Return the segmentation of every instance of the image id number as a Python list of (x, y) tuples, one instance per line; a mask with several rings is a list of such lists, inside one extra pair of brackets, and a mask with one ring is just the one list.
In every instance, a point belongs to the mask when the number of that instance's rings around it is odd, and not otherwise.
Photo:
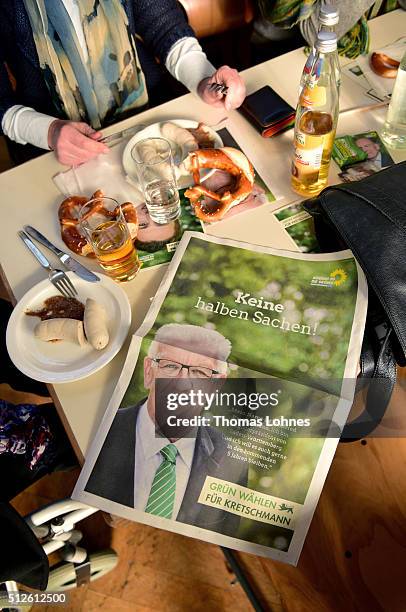
[(63, 604), (67, 602), (67, 594), (63, 592), (45, 592), (37, 593), (19, 592), (8, 592), (8, 604), (28, 604), (26, 603), (35, 604)]

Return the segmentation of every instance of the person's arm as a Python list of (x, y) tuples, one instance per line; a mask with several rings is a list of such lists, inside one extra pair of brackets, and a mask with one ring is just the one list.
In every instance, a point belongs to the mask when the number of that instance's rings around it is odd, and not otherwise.
[(40, 148), (55, 150), (58, 161), (66, 165), (77, 165), (84, 162), (98, 154), (110, 150), (104, 144), (96, 141), (101, 137), (101, 133), (94, 130), (87, 124), (60, 120), (46, 114), (40, 113), (29, 107), (19, 104), (13, 91), (6, 67), (6, 57), (0, 41), (0, 121), (1, 131), (4, 135), (18, 143), (23, 144), (29, 143)]
[(58, 161), (64, 165), (75, 166), (85, 162), (99, 154), (109, 152), (108, 147), (98, 141), (102, 136), (101, 132), (97, 132), (86, 123), (63, 120), (38, 112), (31, 108), (21, 105), (12, 105), (3, 115), (1, 125), (3, 134), (12, 140), (23, 145), (29, 143), (39, 148), (47, 150), (54, 150)]
[(50, 125), (54, 122), (56, 118), (36, 111), (29, 107), (15, 104), (6, 110), (2, 119), (1, 126), (3, 134), (12, 140), (23, 145), (29, 143), (37, 147), (49, 150), (48, 135)]
[[(12, 89), (9, 76), (5, 66), (7, 58), (1, 43), (1, 30), (0, 33), (0, 124), (2, 133), (10, 139), (24, 145), (28, 143), (46, 150), (54, 150), (58, 161), (66, 165), (74, 166), (84, 162), (98, 154), (110, 150), (103, 144), (96, 141), (102, 136), (85, 123), (60, 120), (52, 116), (38, 112), (32, 108), (20, 104)], [(13, 31), (13, 23), (7, 23), (7, 27)], [(5, 24), (4, 15), (1, 15), (2, 19), (1, 24)]]
[(355, 24), (370, 7), (374, 4), (375, 0), (335, 0), (335, 2), (331, 0), (317, 0), (317, 5), (309, 18), (300, 22), (300, 30), (302, 35), (310, 46), (314, 44), (317, 36), (318, 22), (318, 16), (320, 7), (326, 4), (333, 4), (339, 8), (339, 22), (335, 29), (338, 40), (352, 28)]
[(38, 147), (48, 149), (48, 141), (47, 137), (50, 124), (56, 119), (35, 111), (31, 108), (26, 107), (17, 103), (16, 97), (11, 85), (10, 78), (6, 66), (6, 56), (0, 39), (0, 119), (1, 133), (20, 144), (25, 144), (28, 142)]
[(15, 95), (12, 88), (10, 80), (9, 75), (6, 68), (6, 60), (4, 51), (3, 46), (1, 42), (1, 35), (2, 33), (0, 29), (0, 120), (1, 132), (3, 132), (3, 120), (5, 115), (9, 109), (13, 107), (16, 103)]
[[(199, 43), (195, 37), (187, 37), (181, 39), (173, 45), (167, 56), (165, 64), (169, 72), (192, 92), (198, 95), (209, 104), (220, 107), (224, 106), (226, 110), (239, 107), (245, 97), (245, 86), (237, 71), (225, 65), (217, 70), (208, 60)], [(210, 91), (209, 86), (214, 82), (225, 84), (229, 89), (225, 98), (221, 94)]]
[(189, 36), (180, 39), (171, 47), (165, 61), (165, 66), (172, 76), (182, 83), (193, 93), (197, 93), (199, 83), (203, 79), (211, 76), (216, 70), (207, 57), (200, 45), (197, 39), (193, 36)]
[[(208, 60), (186, 19), (184, 14), (177, 0), (136, 0), (132, 0), (131, 4), (134, 21), (137, 32), (174, 77), (181, 82), (191, 91), (198, 94), (203, 100), (209, 104), (220, 107), (225, 106), (226, 110), (240, 106), (245, 97), (245, 86), (237, 71), (225, 65), (217, 70)], [(229, 89), (225, 99), (221, 94), (211, 91), (209, 87), (214, 81), (226, 85)]]
[(136, 32), (143, 40), (147, 46), (161, 62), (164, 66), (169, 52), (173, 45), (183, 38), (195, 36), (193, 30), (188, 24), (179, 2), (175, 0), (128, 0), (129, 3)]

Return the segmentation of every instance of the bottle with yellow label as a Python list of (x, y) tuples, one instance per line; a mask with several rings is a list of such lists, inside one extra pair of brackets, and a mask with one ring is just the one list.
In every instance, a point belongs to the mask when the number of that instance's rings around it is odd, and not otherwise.
[(300, 95), (296, 113), (294, 139), (294, 158), (292, 164), (292, 174), (291, 181), (293, 189), (302, 196), (315, 196), (327, 185), (328, 174), (339, 111), (338, 102), (339, 94), (336, 69), (337, 53), (337, 37), (335, 33), (322, 31), (318, 35), (316, 43), (316, 54), (310, 74)]

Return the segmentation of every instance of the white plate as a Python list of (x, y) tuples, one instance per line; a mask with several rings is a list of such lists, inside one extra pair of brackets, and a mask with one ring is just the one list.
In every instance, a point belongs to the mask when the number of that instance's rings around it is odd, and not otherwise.
[[(140, 141), (147, 138), (163, 137), (160, 128), (163, 123), (173, 123), (180, 127), (187, 128), (197, 128), (198, 122), (190, 120), (184, 120), (174, 119), (153, 124), (138, 132), (128, 142), (123, 152), (123, 157), (122, 161), (125, 173), (133, 180), (137, 182), (135, 163), (131, 155), (131, 151), (135, 144)], [(183, 148), (173, 141), (169, 140), (173, 152), (174, 160), (176, 165), (180, 164), (187, 156), (189, 152), (186, 148)], [(218, 133), (208, 126), (206, 126), (214, 141), (213, 148), (219, 148), (223, 146), (223, 142)], [(178, 186), (182, 188), (190, 186), (193, 180), (190, 174), (185, 174), (178, 177)], [(201, 172), (201, 179), (206, 178), (214, 171), (202, 169)]]
[(81, 279), (72, 272), (66, 272), (78, 291), (77, 299), (84, 303), (88, 297), (93, 298), (103, 305), (106, 309), (110, 339), (105, 349), (97, 351), (89, 345), (82, 347), (71, 342), (44, 342), (34, 337), (34, 329), (40, 318), (26, 315), (25, 311), (40, 309), (46, 299), (59, 293), (47, 279), (42, 281), (27, 292), (17, 304), (9, 320), (6, 336), (7, 348), (11, 359), (17, 368), (33, 379), (50, 383), (60, 383), (80, 380), (98, 371), (113, 359), (123, 345), (129, 330), (131, 321), (131, 308), (126, 294), (120, 286), (106, 275), (98, 274), (100, 281), (96, 283), (91, 283)]

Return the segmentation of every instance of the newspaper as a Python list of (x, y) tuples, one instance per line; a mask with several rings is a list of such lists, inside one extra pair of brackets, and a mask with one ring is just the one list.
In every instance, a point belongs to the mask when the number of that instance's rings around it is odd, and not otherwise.
[(122, 374), (91, 446), (72, 498), (122, 517), (234, 549), (296, 564), (337, 446), (339, 433), (346, 421), (352, 403), (368, 303), (366, 279), (350, 251), (328, 254), (305, 254), (277, 250), (186, 231), (142, 325), (133, 336)]
[(312, 216), (303, 208), (303, 201), (296, 201), (278, 209), (272, 213), (288, 234), (294, 245), (297, 248), (303, 253), (317, 253), (320, 251), (316, 235)]

